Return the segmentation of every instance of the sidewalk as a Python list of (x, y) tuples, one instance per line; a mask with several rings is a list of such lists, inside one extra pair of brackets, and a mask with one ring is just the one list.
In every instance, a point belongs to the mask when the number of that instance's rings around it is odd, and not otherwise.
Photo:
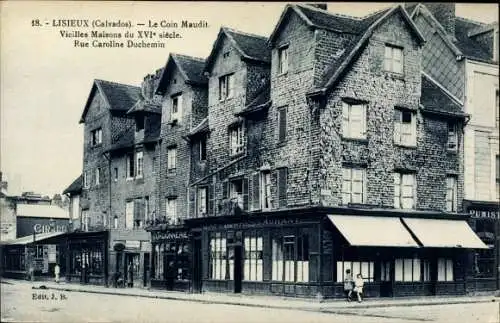
[(235, 294), (211, 293), (194, 294), (182, 292), (149, 289), (131, 288), (109, 288), (101, 286), (87, 285), (82, 285), (74, 283), (34, 282), (5, 279), (1, 280), (5, 282), (15, 284), (28, 284), (37, 289), (44, 285), (46, 289), (62, 291), (91, 293), (153, 298), (158, 299), (180, 300), (210, 304), (217, 304), (234, 305), (254, 307), (284, 309), (290, 309), (321, 312), (336, 313), (343, 310), (366, 308), (399, 307), (451, 304), (482, 303), (483, 302), (500, 302), (500, 298), (493, 296), (471, 296), (423, 297), (401, 298), (377, 298), (368, 299), (361, 303), (354, 302), (348, 303), (344, 300), (327, 300), (319, 301), (315, 299), (307, 299), (287, 297)]

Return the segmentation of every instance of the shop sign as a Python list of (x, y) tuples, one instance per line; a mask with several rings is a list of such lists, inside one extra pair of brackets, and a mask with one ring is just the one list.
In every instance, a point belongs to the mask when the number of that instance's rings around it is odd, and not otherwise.
[(499, 212), (498, 210), (477, 210), (471, 209), (473, 210), (469, 210), (469, 213), (473, 215), (474, 218), (485, 218), (500, 219)]
[(125, 248), (128, 249), (140, 249), (140, 241), (136, 240), (126, 240), (125, 243)]
[(33, 225), (33, 229), (36, 234), (46, 233), (53, 232), (65, 232), (66, 230), (66, 226), (64, 225), (55, 225), (53, 226), (49, 224), (38, 224), (40, 223)]
[(152, 232), (152, 240), (155, 241), (162, 240), (173, 241), (177, 240), (188, 239), (189, 237), (188, 233), (184, 231), (185, 232), (166, 232), (154, 231), (156, 232)]
[(271, 225), (276, 226), (280, 226), (299, 223), (298, 219), (293, 218), (291, 219), (266, 219), (262, 220), (260, 219), (248, 220), (243, 222), (222, 224), (217, 225), (215, 224), (206, 226), (205, 228), (210, 230), (231, 229), (257, 228)]

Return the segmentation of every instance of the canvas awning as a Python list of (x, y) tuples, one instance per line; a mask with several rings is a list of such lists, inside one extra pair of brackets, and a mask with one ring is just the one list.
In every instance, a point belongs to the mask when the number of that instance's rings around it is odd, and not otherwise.
[(419, 247), (418, 243), (413, 239), (411, 235), (401, 222), (400, 217), (361, 216), (346, 215), (328, 215), (329, 219), (345, 238), (351, 246), (406, 247)]
[(409, 229), (424, 247), (457, 248), (484, 249), (489, 249), (473, 231), (465, 220), (428, 219), (416, 218), (402, 218), (402, 219)]
[(5, 245), (26, 245), (35, 242), (39, 243), (49, 239), (64, 235), (67, 233), (65, 232), (52, 232), (48, 233), (43, 233), (37, 234), (35, 235), (35, 239), (33, 239), (33, 235), (30, 235), (18, 238), (13, 240), (7, 241), (4, 242)]

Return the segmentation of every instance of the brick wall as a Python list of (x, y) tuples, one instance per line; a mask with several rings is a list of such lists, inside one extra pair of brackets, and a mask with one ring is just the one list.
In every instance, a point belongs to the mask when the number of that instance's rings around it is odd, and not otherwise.
[[(163, 109), (162, 114), (161, 137), (162, 140), (159, 152), (159, 191), (158, 195), (159, 201), (159, 216), (166, 216), (167, 198), (177, 198), (177, 215), (180, 219), (188, 217), (189, 209), (187, 191), (187, 187), (190, 176), (191, 154), (191, 148), (189, 142), (182, 137), (187, 135), (193, 126), (196, 126), (206, 115), (206, 100), (204, 97), (205, 92), (202, 88), (194, 87), (185, 83), (185, 79), (176, 66), (171, 74), (171, 76), (169, 84), (163, 97), (162, 105)], [(170, 118), (172, 106), (172, 95), (182, 93), (182, 107), (181, 116), (176, 125), (170, 124)], [(167, 170), (168, 150), (171, 147), (176, 147), (177, 153), (176, 170)]]

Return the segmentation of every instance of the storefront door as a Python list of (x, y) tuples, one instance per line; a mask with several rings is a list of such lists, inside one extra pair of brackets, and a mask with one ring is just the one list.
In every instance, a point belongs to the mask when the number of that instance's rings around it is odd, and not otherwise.
[(197, 293), (201, 293), (202, 289), (202, 254), (201, 250), (202, 246), (202, 242), (201, 237), (197, 237), (194, 239), (193, 258), (193, 292)]
[(126, 253), (126, 268), (127, 286), (130, 287), (135, 287), (140, 286), (141, 282), (140, 275), (141, 277), (140, 268), (141, 268), (140, 263), (140, 254), (138, 253)]
[(241, 245), (235, 245), (234, 248), (234, 293), (241, 293), (242, 287), (242, 257), (243, 249)]
[(380, 264), (381, 271), (380, 294), (381, 297), (392, 297), (393, 295), (393, 284), (394, 270), (393, 261), (382, 261)]

